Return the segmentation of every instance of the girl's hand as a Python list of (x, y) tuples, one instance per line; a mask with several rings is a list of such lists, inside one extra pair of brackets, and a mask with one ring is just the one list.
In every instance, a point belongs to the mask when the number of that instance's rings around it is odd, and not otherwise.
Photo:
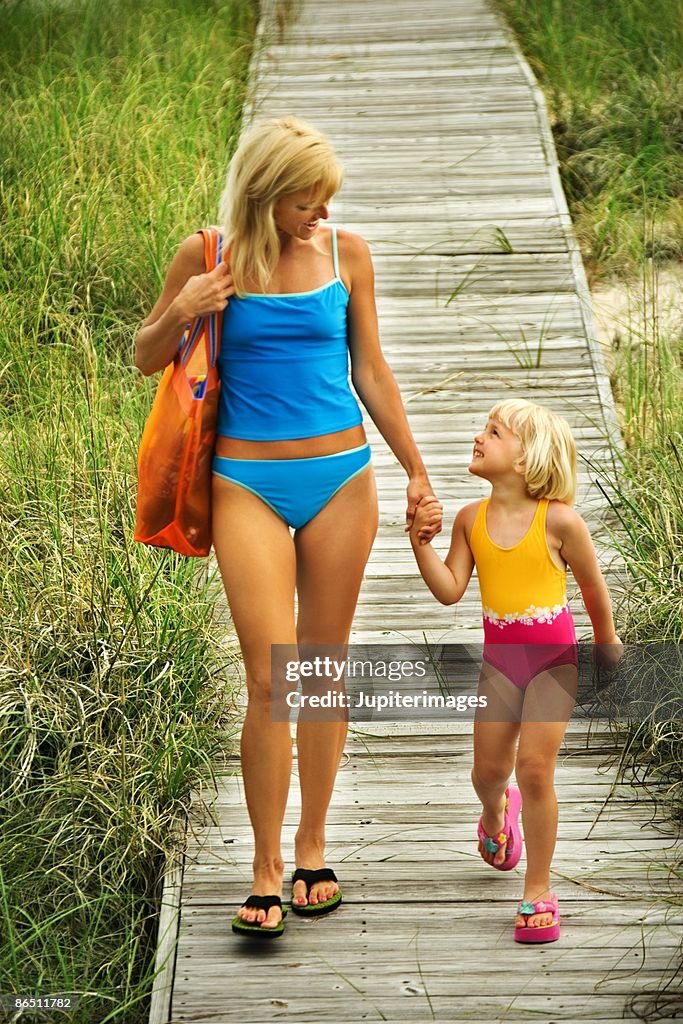
[(185, 284), (175, 298), (173, 304), (182, 315), (183, 319), (190, 321), (197, 317), (207, 315), (224, 310), (228, 304), (229, 297), (235, 293), (231, 272), (225, 262), (222, 262), (210, 272), (189, 277)]
[(432, 539), (442, 528), (443, 506), (434, 495), (427, 495), (421, 499), (415, 510), (410, 532), (411, 540), (421, 545), (429, 543)]
[(615, 666), (622, 658), (624, 651), (623, 645), (616, 632), (612, 639), (608, 641), (604, 640), (594, 645), (594, 656), (597, 663), (606, 669)]
[[(416, 476), (410, 478), (407, 488), (407, 500), (406, 525), (404, 532), (409, 533), (413, 524), (416, 508), (423, 497), (434, 497), (432, 489), (427, 476), (423, 474)], [(429, 541), (441, 531), (441, 520), (428, 532), (426, 541), (422, 541), (423, 543)]]

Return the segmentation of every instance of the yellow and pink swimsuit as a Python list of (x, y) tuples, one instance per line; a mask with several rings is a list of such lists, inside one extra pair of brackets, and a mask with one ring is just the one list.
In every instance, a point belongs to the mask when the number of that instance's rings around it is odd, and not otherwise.
[(546, 539), (546, 520), (549, 499), (540, 499), (530, 528), (518, 544), (507, 548), (497, 545), (489, 536), (486, 524), (489, 498), (482, 500), (476, 515), (469, 541), (476, 566), (482, 600), (484, 635), (484, 659), (523, 690), (537, 674), (557, 665), (578, 663), (576, 631), (566, 595), (566, 570), (559, 568), (552, 559)]

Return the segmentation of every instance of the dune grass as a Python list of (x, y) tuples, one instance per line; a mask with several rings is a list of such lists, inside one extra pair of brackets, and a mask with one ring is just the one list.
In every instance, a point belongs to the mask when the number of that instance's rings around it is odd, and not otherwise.
[[(641, 309), (618, 328), (621, 342), (613, 353), (612, 388), (621, 420), (624, 448), (613, 452), (613, 471), (600, 482), (617, 518), (612, 538), (626, 568), (623, 584), (615, 597), (619, 633), (628, 643), (682, 642), (683, 630), (683, 324), (661, 331), (658, 294), (658, 269), (683, 255), (683, 6), (679, 0), (627, 0), (616, 4), (579, 0), (496, 0), (545, 91), (560, 165), (560, 173), (589, 278), (639, 279), (642, 290)], [(658, 817), (683, 824), (683, 724), (662, 706), (653, 720), (613, 723), (619, 749), (619, 774), (640, 790), (648, 791), (658, 806)], [(680, 1009), (680, 958), (658, 991), (631, 1000), (633, 1014), (645, 1020), (660, 1020)], [(672, 905), (680, 906), (681, 859), (671, 865)], [(672, 695), (683, 700), (680, 680), (676, 681)]]
[(679, 259), (683, 254), (683, 7), (680, 0), (624, 0), (618, 4), (591, 0), (495, 0), (511, 26), (546, 94), (565, 192), (590, 278), (637, 273), (644, 256), (660, 262)]
[[(172, 253), (184, 235), (213, 219), (225, 169), (238, 135), (257, 6), (243, 0), (152, 0), (145, 5), (119, 0), (106, 5), (90, 0), (3, 3), (0, 61), (4, 97), (0, 108), (2, 280), (0, 295), (0, 543), (4, 552), (0, 578), (0, 992), (21, 994), (76, 993), (81, 1003), (70, 1019), (83, 1024), (147, 1020), (156, 942), (160, 875), (174, 820), (201, 774), (205, 777), (230, 722), (229, 663), (213, 613), (217, 582), (191, 561), (132, 543), (136, 449), (157, 379), (144, 380), (132, 364), (132, 335), (155, 299)], [(35, 1013), (20, 1020), (54, 1020), (54, 1013)]]

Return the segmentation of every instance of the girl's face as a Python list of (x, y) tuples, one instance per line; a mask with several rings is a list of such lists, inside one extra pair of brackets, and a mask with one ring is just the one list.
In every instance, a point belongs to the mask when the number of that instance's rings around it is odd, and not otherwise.
[(321, 220), (326, 220), (329, 216), (329, 201), (315, 203), (316, 191), (310, 188), (281, 196), (274, 208), (274, 218), (276, 226), (280, 233), (303, 240), (309, 240), (316, 232)]
[(494, 475), (498, 476), (505, 473), (522, 473), (523, 469), (515, 464), (522, 456), (522, 444), (516, 434), (497, 419), (489, 419), (486, 426), (485, 430), (475, 436), (472, 460), (469, 468), (469, 472), (487, 479)]

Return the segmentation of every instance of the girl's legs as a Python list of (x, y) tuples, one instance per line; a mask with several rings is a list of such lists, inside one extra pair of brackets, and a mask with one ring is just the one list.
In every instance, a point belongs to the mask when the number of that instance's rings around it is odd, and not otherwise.
[[(482, 803), (482, 826), (488, 835), (494, 836), (504, 828), (505, 793), (515, 762), (515, 751), (517, 738), (519, 733), (524, 694), (520, 689), (485, 661), (482, 666), (478, 694), (487, 698), (486, 709), (477, 709), (474, 724), (474, 762), (471, 775), (473, 787)], [(504, 861), (506, 852), (504, 845), (494, 854), (487, 851), (479, 841), (479, 853), (487, 863), (498, 865)]]
[[(577, 678), (576, 666), (560, 665), (534, 678), (526, 689), (515, 771), (522, 797), (522, 813), (527, 863), (523, 899), (531, 901), (547, 898), (550, 888), (550, 867), (557, 837), (558, 809), (554, 785), (554, 774), (557, 757), (575, 701)], [(551, 924), (552, 915), (548, 913), (528, 916), (527, 922), (530, 927)], [(518, 914), (517, 923), (524, 925), (525, 919)]]
[[(244, 661), (248, 692), (248, 705), (241, 738), (241, 755), (246, 800), (255, 840), (253, 893), (258, 895), (281, 894), (283, 866), (280, 841), (291, 771), (291, 739), (289, 722), (272, 722), (270, 704), (271, 682), (271, 643), (296, 644), (294, 615), (295, 549), (288, 527), (273, 511), (251, 492), (214, 476), (212, 509), (214, 546)], [(276, 926), (281, 919), (280, 908), (272, 907), (266, 916), (263, 910), (239, 908), (238, 914), (246, 921), (266, 923), (267, 927)]]
[[(300, 645), (326, 645), (323, 654), (329, 654), (331, 645), (341, 648), (347, 644), (364, 571), (376, 533), (378, 522), (377, 498), (373, 470), (369, 468), (347, 483), (313, 519), (296, 533), (298, 611), (297, 634)], [(327, 812), (347, 732), (347, 721), (341, 720), (324, 722), (300, 721), (297, 727), (298, 766), (302, 805), (300, 822), (295, 839), (295, 862), (297, 867), (315, 870), (325, 865), (325, 825)], [(326, 901), (339, 889), (336, 883), (328, 881), (312, 885), (309, 897), (310, 904)], [(293, 899), (300, 905), (306, 905), (306, 885), (300, 880), (293, 888)]]

